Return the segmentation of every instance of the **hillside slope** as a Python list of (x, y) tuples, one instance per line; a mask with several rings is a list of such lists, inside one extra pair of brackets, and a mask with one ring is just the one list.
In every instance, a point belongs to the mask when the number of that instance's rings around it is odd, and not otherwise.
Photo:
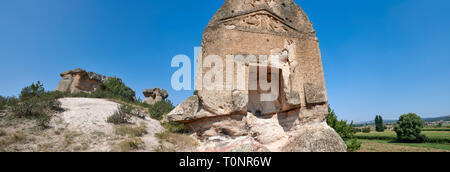
[(115, 151), (154, 151), (159, 145), (159, 140), (153, 135), (165, 131), (158, 121), (148, 118), (144, 119), (132, 117), (131, 124), (121, 125), (115, 125), (106, 122), (108, 117), (112, 115), (117, 109), (119, 104), (103, 99), (79, 98), (64, 98), (59, 100), (64, 111), (53, 115), (49, 129), (43, 129), (36, 126), (34, 120), (28, 119), (16, 118), (10, 115), (0, 118), (0, 151), (92, 151), (96, 152)]

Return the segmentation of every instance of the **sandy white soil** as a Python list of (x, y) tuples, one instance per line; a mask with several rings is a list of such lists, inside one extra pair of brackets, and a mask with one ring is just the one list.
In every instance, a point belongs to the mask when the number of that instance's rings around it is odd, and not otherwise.
[[(106, 141), (111, 141), (118, 137), (115, 132), (114, 125), (106, 122), (108, 117), (112, 115), (118, 108), (119, 104), (114, 102), (103, 99), (81, 98), (64, 98), (60, 100), (62, 108), (66, 110), (52, 119), (54, 121), (57, 127), (63, 127), (69, 131), (80, 132), (86, 135), (99, 135), (98, 133), (104, 133), (100, 135), (104, 137), (92, 143), (89, 150), (96, 151), (107, 151), (114, 150), (114, 144), (110, 142), (103, 142)], [(145, 124), (147, 130), (147, 134), (141, 138), (144, 141), (146, 150), (150, 151), (158, 146), (158, 139), (153, 135), (163, 131), (159, 121), (150, 118), (142, 119), (136, 117), (132, 117), (132, 123), (137, 126), (143, 123)]]
[[(130, 136), (124, 135), (118, 135), (115, 130), (118, 126), (106, 122), (108, 117), (112, 115), (118, 108), (119, 104), (105, 99), (79, 98), (64, 98), (59, 100), (64, 111), (53, 115), (49, 129), (41, 130), (37, 128), (32, 120), (8, 118), (6, 117), (0, 119), (0, 124), (3, 134), (0, 138), (3, 143), (2, 151), (93, 151), (97, 152), (120, 151), (119, 143), (130, 138)], [(159, 141), (155, 136), (156, 133), (160, 133), (164, 130), (159, 121), (149, 118), (144, 119), (132, 117), (132, 123), (126, 126), (135, 127), (145, 125), (147, 133), (138, 139), (145, 143), (145, 148), (137, 151), (154, 151), (159, 145)], [(15, 143), (11, 144), (12, 139)]]

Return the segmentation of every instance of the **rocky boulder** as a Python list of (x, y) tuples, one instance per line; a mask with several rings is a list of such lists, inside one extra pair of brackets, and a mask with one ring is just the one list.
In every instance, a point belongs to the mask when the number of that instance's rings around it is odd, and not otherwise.
[(104, 83), (111, 77), (107, 77), (93, 72), (88, 72), (82, 69), (76, 68), (78, 69), (73, 70), (69, 70), (60, 74), (62, 78), (57, 87), (55, 90), (56, 91), (72, 93), (78, 93), (80, 92), (91, 93), (95, 91), (100, 89), (104, 89)]
[(169, 96), (166, 90), (164, 89), (156, 88), (152, 88), (154, 89), (147, 89), (143, 91), (144, 96), (148, 99), (142, 100), (146, 103), (152, 105), (159, 101), (163, 101), (164, 100)]

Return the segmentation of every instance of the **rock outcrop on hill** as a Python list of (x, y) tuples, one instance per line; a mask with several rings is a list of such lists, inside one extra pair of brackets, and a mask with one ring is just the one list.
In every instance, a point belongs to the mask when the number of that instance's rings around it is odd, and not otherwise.
[(154, 89), (147, 89), (143, 91), (144, 96), (148, 99), (145, 99), (142, 101), (148, 104), (152, 105), (159, 101), (163, 101), (169, 96), (166, 90), (164, 89), (156, 88), (152, 88)]
[(62, 79), (59, 83), (55, 91), (67, 92), (72, 93), (77, 93), (82, 92), (91, 93), (97, 90), (105, 88), (104, 87), (104, 83), (111, 77), (107, 77), (93, 72), (88, 72), (82, 69), (76, 68), (78, 69), (73, 70), (69, 70), (59, 75), (63, 78)]
[[(334, 130), (325, 123), (328, 112), (328, 102), (318, 40), (313, 26), (302, 9), (291, 0), (227, 0), (208, 25), (203, 35), (201, 51), (198, 60), (199, 64), (197, 69), (196, 82), (197, 95), (191, 97), (182, 103), (166, 116), (165, 120), (184, 123), (194, 134), (201, 143), (198, 151), (301, 151), (305, 152), (340, 151), (346, 151), (346, 144)], [(260, 88), (252, 89), (252, 85), (261, 83), (261, 72), (271, 76), (268, 82), (276, 80), (280, 84), (268, 91), (278, 93), (278, 99), (267, 101), (261, 99), (267, 91)], [(219, 68), (215, 65), (202, 66), (203, 62), (220, 61), (220, 59), (206, 59), (212, 56), (222, 58), (222, 64), (229, 63), (227, 56), (234, 55), (231, 62), (243, 66), (244, 75), (239, 75), (239, 69), (233, 68)], [(221, 76), (232, 76), (232, 82), (225, 81), (221, 83), (206, 83), (204, 77), (210, 74), (212, 70), (227, 72)], [(279, 60), (279, 64), (274, 64), (272, 69), (268, 70), (268, 65), (262, 60), (251, 60), (248, 55), (266, 55), (270, 57), (269, 61)], [(211, 87), (220, 88), (232, 88), (230, 89), (211, 89)], [(278, 72), (275, 76), (271, 74)]]

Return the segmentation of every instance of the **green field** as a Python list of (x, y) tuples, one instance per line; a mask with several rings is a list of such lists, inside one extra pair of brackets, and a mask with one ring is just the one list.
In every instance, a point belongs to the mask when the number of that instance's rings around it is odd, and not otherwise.
[(432, 143), (399, 143), (394, 141), (384, 140), (366, 140), (362, 139), (364, 140), (357, 140), (362, 143), (361, 148), (358, 152), (450, 152), (450, 144)]
[(360, 151), (365, 152), (419, 152), (429, 152), (450, 151), (450, 131), (439, 129), (432, 130), (426, 130), (421, 133), (426, 135), (427, 139), (425, 143), (400, 143), (396, 141), (397, 136), (395, 132), (393, 131), (377, 132), (373, 131), (370, 133), (356, 133), (355, 136), (362, 143), (362, 147)]
[(426, 128), (422, 129), (422, 131), (449, 131), (450, 133), (450, 128)]
[[(373, 140), (396, 140), (397, 136), (395, 132), (394, 131), (376, 132), (372, 131), (371, 133), (357, 133), (355, 134), (356, 138), (360, 139)], [(450, 143), (450, 132), (448, 131), (423, 131), (422, 134), (425, 134), (427, 138), (425, 142), (432, 143)]]

